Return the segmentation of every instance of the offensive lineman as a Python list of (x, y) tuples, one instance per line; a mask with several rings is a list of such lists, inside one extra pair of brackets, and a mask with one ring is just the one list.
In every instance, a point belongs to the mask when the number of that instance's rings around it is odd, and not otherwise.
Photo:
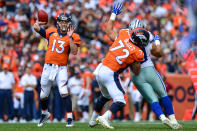
[[(107, 54), (102, 63), (99, 64), (94, 72), (94, 74), (101, 90), (102, 94), (99, 99), (98, 99), (95, 107), (90, 121), (89, 122), (89, 126), (92, 127), (97, 126), (95, 125), (100, 124), (104, 127), (111, 129), (113, 129), (113, 128), (109, 123), (110, 120), (112, 116), (112, 114), (116, 114), (116, 112), (120, 110), (124, 107), (126, 103), (124, 97), (125, 92), (124, 91), (122, 87), (120, 82), (119, 75), (122, 71), (128, 67), (130, 67), (132, 71), (136, 74), (139, 74), (140, 70), (140, 63), (144, 57), (144, 56), (141, 49), (140, 48), (144, 47), (144, 42), (145, 44), (149, 37), (149, 33), (146, 30), (142, 29), (135, 31), (130, 32), (129, 29), (121, 29), (117, 35), (115, 31), (106, 29), (106, 33), (111, 35), (110, 37), (114, 42), (111, 46)], [(122, 4), (120, 3), (115, 3), (114, 6), (112, 13), (113, 12), (108, 23), (107, 28), (112, 24), (111, 22), (114, 22), (116, 15), (120, 14), (121, 12)], [(113, 103), (110, 107), (108, 111), (106, 111), (102, 116), (98, 116), (106, 102), (110, 100), (111, 99), (113, 99)]]

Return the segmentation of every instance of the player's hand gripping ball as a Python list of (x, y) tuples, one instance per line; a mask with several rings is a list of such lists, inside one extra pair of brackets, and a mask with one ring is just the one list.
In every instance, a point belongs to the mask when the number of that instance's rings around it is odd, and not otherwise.
[(48, 21), (48, 14), (43, 10), (39, 10), (38, 13), (38, 21), (42, 22), (46, 22), (47, 25)]

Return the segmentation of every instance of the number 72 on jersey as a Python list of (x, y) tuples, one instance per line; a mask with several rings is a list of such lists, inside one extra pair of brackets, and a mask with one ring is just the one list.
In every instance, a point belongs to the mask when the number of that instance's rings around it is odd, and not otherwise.
[(116, 61), (121, 65), (123, 62), (120, 60), (126, 58), (129, 56), (129, 50), (124, 48), (125, 46), (123, 42), (122, 43), (122, 39), (121, 41), (120, 39), (118, 43), (121, 44), (115, 47), (110, 49), (111, 52), (112, 50), (112, 52), (117, 50), (123, 48), (122, 51), (123, 53), (124, 51), (124, 54), (119, 56), (116, 56)]

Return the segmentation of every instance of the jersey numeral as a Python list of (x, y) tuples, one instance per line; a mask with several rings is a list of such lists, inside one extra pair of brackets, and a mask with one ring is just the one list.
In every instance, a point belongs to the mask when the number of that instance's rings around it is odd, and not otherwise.
[[(127, 58), (129, 55), (129, 50), (127, 49), (122, 49), (122, 50), (125, 54), (120, 56), (116, 56), (116, 59), (119, 64), (120, 64), (124, 63), (119, 59)], [(114, 51), (121, 48), (125, 47), (124, 42), (123, 44), (122, 40), (119, 40), (119, 43), (120, 45), (110, 49), (110, 51)]]
[[(56, 42), (57, 40), (55, 39), (54, 38), (51, 51), (54, 52), (55, 49), (57, 53), (62, 53), (64, 50), (64, 46), (63, 46), (65, 43), (65, 41), (58, 40), (59, 48), (58, 46), (58, 48), (55, 48)], [(58, 49), (61, 48), (61, 50)]]

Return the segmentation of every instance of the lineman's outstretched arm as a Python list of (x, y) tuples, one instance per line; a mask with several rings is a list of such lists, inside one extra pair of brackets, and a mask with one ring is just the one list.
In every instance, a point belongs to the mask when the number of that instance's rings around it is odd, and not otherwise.
[(117, 34), (113, 29), (114, 23), (115, 23), (116, 15), (120, 14), (122, 11), (121, 10), (123, 6), (123, 3), (115, 2), (113, 8), (111, 16), (107, 24), (106, 33), (110, 39), (111, 41), (115, 41)]

